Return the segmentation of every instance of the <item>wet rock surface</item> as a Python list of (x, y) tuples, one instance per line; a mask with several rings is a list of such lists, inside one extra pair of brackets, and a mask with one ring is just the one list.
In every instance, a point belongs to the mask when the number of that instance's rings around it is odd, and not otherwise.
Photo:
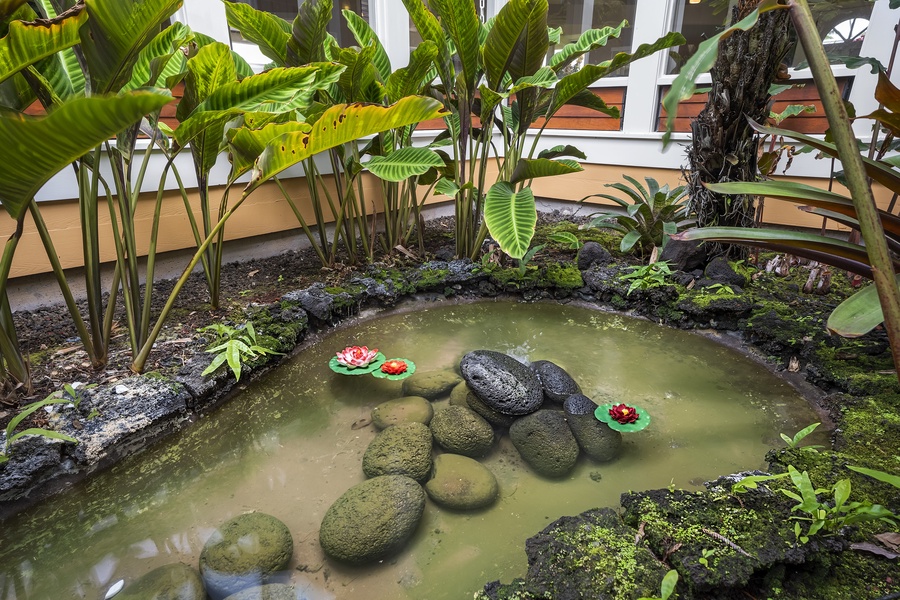
[(412, 423), (403, 423), (389, 427), (378, 434), (369, 445), (364, 454), (362, 464), (363, 471), (368, 478), (384, 475), (405, 475), (421, 483), (430, 475), (432, 467), (432, 433), (428, 426), (421, 423)]
[(440, 371), (427, 371), (417, 372), (403, 380), (402, 391), (404, 395), (413, 396), (419, 396), (430, 400), (434, 400), (448, 394), (457, 385), (462, 381), (459, 375), (451, 371), (442, 370)]
[(485, 507), (493, 503), (499, 494), (499, 486), (495, 476), (488, 468), (475, 460), (464, 456), (453, 454), (441, 454), (434, 459), (434, 475), (424, 486), (429, 497), (436, 503), (456, 510), (468, 510)]
[(605, 462), (617, 457), (621, 449), (622, 441), (622, 434), (601, 422), (595, 417), (594, 412), (597, 406), (593, 401), (581, 394), (575, 394), (566, 399), (563, 406), (567, 422), (580, 448), (588, 457), (597, 462)]
[(572, 377), (561, 367), (550, 361), (544, 360), (540, 360), (532, 362), (531, 367), (536, 372), (543, 389), (545, 400), (558, 404), (562, 404), (570, 395), (580, 393), (581, 389)]
[(475, 458), (483, 456), (489, 452), (493, 444), (494, 438), (494, 433), (489, 423), (471, 409), (459, 406), (448, 406), (436, 412), (431, 424), (431, 428), (435, 441), (443, 448), (449, 452)]
[(426, 399), (420, 396), (406, 396), (387, 401), (375, 407), (372, 412), (372, 422), (379, 430), (402, 423), (413, 422), (428, 425), (433, 417), (434, 411), (432, 404)]
[(224, 600), (302, 600), (307, 597), (299, 590), (295, 589), (295, 587), (287, 584), (274, 583), (260, 586), (255, 586), (229, 596)]
[(596, 242), (587, 241), (578, 252), (577, 263), (578, 268), (583, 271), (595, 264), (605, 265), (614, 261), (612, 254), (601, 245)]
[(154, 569), (129, 585), (121, 592), (114, 597), (118, 600), (206, 600), (206, 594), (202, 579), (196, 570), (179, 562)]
[(543, 391), (537, 375), (526, 366), (508, 355), (488, 350), (476, 350), (465, 355), (460, 364), (462, 374), (471, 391), (492, 409), (507, 415), (523, 415), (533, 412), (539, 408), (543, 401)]
[(574, 468), (580, 452), (578, 444), (561, 411), (543, 409), (520, 418), (510, 427), (510, 438), (522, 458), (538, 473), (547, 477), (564, 477)]

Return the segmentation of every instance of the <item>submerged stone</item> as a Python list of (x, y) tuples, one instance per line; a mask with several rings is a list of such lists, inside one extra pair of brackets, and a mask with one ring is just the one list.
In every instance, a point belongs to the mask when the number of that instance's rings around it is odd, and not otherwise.
[(581, 449), (594, 461), (603, 462), (611, 460), (619, 454), (622, 442), (622, 434), (601, 422), (595, 417), (594, 412), (597, 406), (593, 401), (581, 394), (575, 394), (566, 399), (563, 405), (567, 422)]
[(382, 429), (405, 422), (415, 422), (429, 425), (434, 412), (432, 404), (425, 398), (420, 396), (405, 396), (400, 398), (387, 401), (375, 407), (371, 413), (372, 422), (378, 429)]
[(491, 424), (503, 428), (507, 428), (518, 418), (513, 415), (504, 414), (490, 407), (473, 393), (469, 392), (466, 398), (466, 405), (475, 412)]
[(292, 585), (276, 583), (259, 586), (255, 586), (242, 591), (227, 597), (225, 600), (303, 600), (307, 597), (300, 590), (296, 590)]
[(434, 459), (434, 477), (425, 484), (425, 489), (429, 497), (436, 503), (453, 509), (468, 510), (484, 507), (494, 502), (499, 492), (499, 488), (496, 478), (488, 468), (471, 458), (455, 454), (441, 454)]
[(562, 413), (558, 411), (543, 409), (519, 419), (510, 427), (510, 438), (523, 459), (539, 474), (549, 477), (561, 477), (566, 475), (575, 467), (580, 451), (579, 446)]
[(477, 458), (486, 455), (493, 444), (494, 434), (491, 425), (479, 415), (470, 409), (459, 406), (449, 406), (437, 412), (432, 420), (431, 429), (435, 440), (442, 447), (449, 452)]
[(403, 423), (389, 427), (378, 434), (370, 444), (364, 454), (362, 464), (363, 471), (368, 478), (384, 475), (405, 475), (421, 482), (429, 476), (432, 466), (432, 433), (428, 426), (421, 423)]
[(547, 400), (561, 405), (570, 395), (580, 393), (581, 389), (572, 377), (563, 369), (551, 361), (541, 360), (532, 363), (531, 367), (538, 376), (543, 389), (544, 397)]
[(441, 370), (437, 371), (429, 371), (417, 372), (403, 380), (402, 391), (404, 395), (415, 396), (420, 396), (430, 400), (436, 399), (450, 392), (452, 388), (462, 381), (459, 375), (452, 371), (446, 370)]
[(471, 393), (465, 381), (462, 381), (451, 390), (449, 398), (449, 404), (453, 406), (458, 406), (469, 407), (467, 400), (467, 396)]
[(196, 569), (181, 563), (174, 563), (154, 569), (128, 586), (121, 592), (114, 597), (118, 600), (205, 600), (206, 594), (202, 579)]
[(210, 597), (217, 600), (252, 586), (264, 584), (269, 576), (287, 567), (293, 553), (293, 541), (289, 530), (285, 524), (273, 516), (258, 511), (237, 516), (228, 521), (215, 531), (206, 543), (200, 555), (200, 572)]
[(327, 555), (338, 560), (353, 564), (365, 564), (385, 558), (401, 550), (417, 527), (424, 511), (426, 495), (422, 487), (411, 478), (401, 475), (386, 475), (367, 480), (349, 489), (328, 509), (321, 524), (319, 536), (320, 544)]
[(488, 350), (477, 350), (464, 355), (460, 365), (462, 375), (472, 392), (493, 409), (507, 415), (523, 415), (533, 412), (539, 408), (543, 401), (543, 391), (540, 381), (534, 371), (508, 355)]

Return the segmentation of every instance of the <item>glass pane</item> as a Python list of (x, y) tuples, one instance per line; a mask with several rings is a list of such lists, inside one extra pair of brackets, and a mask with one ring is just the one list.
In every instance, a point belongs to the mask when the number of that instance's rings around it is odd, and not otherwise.
[(339, 2), (335, 2), (333, 8), (333, 16), (328, 28), (329, 33), (333, 35), (341, 47), (358, 46), (353, 35), (347, 27), (346, 21), (341, 13), (342, 10), (351, 10), (361, 17), (368, 23), (370, 22), (370, 12), (369, 8), (370, 0), (340, 0)]
[(667, 73), (674, 74), (678, 73), (681, 67), (697, 50), (700, 43), (717, 34), (729, 24), (731, 16), (731, 8), (736, 4), (736, 0), (678, 0), (673, 31), (678, 31), (685, 37), (686, 43), (669, 51), (669, 60), (667, 64)]
[[(575, 70), (587, 62), (593, 65), (607, 60), (619, 52), (631, 52), (632, 34), (637, 0), (549, 0), (548, 24), (551, 28), (562, 27), (562, 32), (559, 45), (550, 49), (552, 54), (567, 44), (576, 41), (583, 32), (589, 29), (610, 26), (617, 26), (624, 20), (628, 20), (629, 26), (623, 30), (619, 38), (610, 38), (605, 46), (593, 51), (572, 66)], [(622, 69), (616, 74), (627, 75), (627, 69)]]

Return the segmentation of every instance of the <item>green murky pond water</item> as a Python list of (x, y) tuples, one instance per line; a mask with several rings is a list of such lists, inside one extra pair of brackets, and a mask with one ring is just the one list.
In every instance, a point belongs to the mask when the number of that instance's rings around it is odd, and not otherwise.
[[(196, 566), (200, 550), (217, 525), (240, 513), (254, 510), (270, 513), (286, 523), (294, 536), (295, 552), (288, 579), (310, 600), (400, 599), (435, 600), (467, 598), (488, 580), (508, 580), (525, 572), (524, 541), (556, 518), (599, 506), (617, 506), (622, 491), (670, 486), (698, 490), (702, 481), (726, 473), (762, 467), (764, 452), (778, 441), (778, 432), (793, 432), (818, 419), (805, 401), (787, 384), (733, 350), (700, 337), (621, 316), (564, 305), (492, 302), (429, 308), (415, 312), (391, 315), (336, 331), (257, 382), (251, 383), (231, 402), (175, 436), (3, 524), (0, 533), (0, 600), (99, 599), (119, 579), (128, 583), (159, 566), (177, 561)], [(352, 424), (368, 417), (373, 406), (401, 395), (399, 382), (336, 375), (326, 365), (335, 351), (352, 344), (365, 344), (414, 361), (419, 371), (453, 368), (466, 352), (480, 348), (497, 350), (527, 361), (548, 359), (565, 368), (595, 402), (629, 401), (648, 409), (654, 418), (648, 430), (626, 435), (621, 456), (611, 463), (593, 464), (583, 457), (571, 475), (561, 480), (544, 480), (529, 472), (505, 435), (484, 462), (497, 475), (502, 495), (494, 506), (475, 513), (447, 512), (429, 501), (421, 525), (403, 553), (381, 564), (356, 569), (327, 561), (318, 545), (318, 526), (328, 507), (348, 488), (363, 480), (361, 457), (376, 432), (371, 426), (353, 430)]]

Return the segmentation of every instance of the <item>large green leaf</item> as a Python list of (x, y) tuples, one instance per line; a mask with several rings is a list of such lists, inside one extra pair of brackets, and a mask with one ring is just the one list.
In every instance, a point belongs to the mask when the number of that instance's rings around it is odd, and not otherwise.
[[(85, 75), (73, 48), (67, 48), (55, 54), (40, 62), (36, 67), (39, 72), (49, 83), (53, 93), (61, 101), (65, 101), (75, 96), (83, 96), (85, 89)], [(44, 16), (49, 19), (53, 19), (59, 16), (54, 5), (54, 0), (37, 0)]]
[(354, 140), (386, 130), (398, 128), (425, 120), (442, 117), (446, 114), (437, 100), (424, 97), (410, 96), (389, 107), (374, 105), (336, 105), (327, 109), (315, 123), (309, 133), (298, 132), (284, 134), (270, 142), (258, 160), (250, 182), (244, 192), (245, 196), (266, 181), (291, 166), (315, 154)]
[(375, 46), (375, 53), (372, 60), (376, 68), (382, 82), (386, 82), (391, 74), (392, 70), (389, 57), (380, 40), (371, 27), (364, 19), (349, 9), (345, 9), (341, 11), (346, 21), (348, 27), (360, 47)]
[[(870, 285), (852, 295), (835, 308), (829, 317), (827, 323), (827, 328), (834, 333), (847, 338), (854, 338), (864, 335), (882, 323), (884, 318), (876, 286)], [(900, 286), (900, 275), (897, 275), (897, 282)]]
[(33, 103), (36, 98), (34, 91), (21, 74), (19, 74), (1, 83), (0, 84), (0, 108), (17, 112), (22, 112)]
[(40, 188), (58, 171), (124, 128), (132, 125), (144, 115), (156, 111), (173, 99), (169, 96), (146, 92), (135, 92), (125, 96), (82, 98), (65, 103), (46, 117), (37, 119), (21, 116), (0, 118), (0, 161), (5, 166), (0, 172), (0, 202), (13, 219), (18, 219), (26, 209), (27, 205)]
[(258, 10), (244, 3), (224, 1), (228, 26), (238, 30), (243, 38), (257, 45), (262, 53), (278, 65), (283, 66), (287, 64), (287, 47), (291, 34), (291, 24), (279, 17), (270, 13)]
[(385, 86), (389, 102), (393, 103), (398, 101), (403, 97), (420, 93), (431, 70), (432, 64), (438, 53), (437, 48), (432, 42), (425, 40), (411, 53), (408, 65), (395, 71), (387, 78)]
[(499, 92), (505, 76), (509, 74), (514, 81), (524, 76), (532, 75), (541, 68), (549, 46), (549, 39), (547, 31), (547, 17), (548, 5), (547, 0), (510, 0), (501, 10), (497, 16), (484, 44), (482, 57), (489, 88)]
[(449, 47), (440, 24), (436, 17), (426, 6), (422, 0), (402, 0), (404, 5), (422, 40), (429, 41), (435, 45), (438, 51), (438, 55), (435, 62), (441, 77), (445, 85), (453, 85), (452, 68), (452, 62)]
[(229, 156), (232, 163), (234, 172), (233, 178), (239, 177), (250, 170), (269, 142), (285, 134), (299, 132), (308, 134), (313, 126), (304, 122), (291, 121), (286, 123), (272, 123), (257, 129), (252, 129), (248, 127), (242, 127), (227, 131), (230, 151)]
[(327, 59), (325, 49), (330, 44), (327, 26), (331, 19), (333, 6), (332, 0), (304, 0), (293, 23), (287, 49), (287, 66), (299, 66), (314, 62), (320, 62)]
[(570, 156), (584, 160), (588, 159), (587, 158), (586, 154), (577, 148), (571, 145), (558, 145), (551, 148), (540, 151), (537, 158), (543, 158), (552, 159), (566, 156)]
[(481, 25), (473, 3), (456, 0), (431, 0), (430, 5), (440, 19), (441, 24), (456, 47), (456, 52), (459, 59), (463, 75), (463, 83), (468, 94), (474, 95), (479, 74), (479, 36)]
[(553, 160), (546, 158), (529, 159), (523, 158), (518, 161), (510, 179), (510, 183), (516, 183), (542, 177), (561, 175), (579, 172), (584, 170), (576, 161), (567, 159), (561, 160)]
[(429, 169), (443, 167), (445, 164), (443, 159), (434, 151), (426, 148), (416, 147), (403, 147), (385, 156), (376, 156), (362, 165), (379, 178), (393, 182), (399, 182), (426, 173)]
[(361, 102), (382, 103), (384, 94), (383, 87), (378, 83), (377, 73), (373, 60), (376, 50), (374, 45), (360, 49), (356, 48), (336, 48), (334, 53), (336, 62), (346, 67), (338, 81), (338, 85), (344, 97), (344, 102)]
[[(180, 69), (176, 68), (184, 65), (184, 56), (179, 49), (193, 38), (193, 33), (182, 23), (176, 22), (155, 36), (148, 45), (141, 50), (134, 65), (130, 81), (123, 86), (123, 91), (128, 91), (147, 86), (163, 87), (167, 77), (172, 75)], [(168, 62), (174, 58), (173, 67), (168, 67)]]
[(688, 99), (695, 93), (696, 87), (695, 83), (698, 77), (707, 72), (714, 64), (718, 56), (718, 48), (719, 42), (739, 30), (746, 31), (755, 25), (758, 20), (760, 14), (778, 8), (787, 8), (787, 5), (779, 4), (779, 0), (763, 0), (755, 10), (742, 20), (714, 36), (707, 39), (700, 44), (697, 50), (682, 67), (672, 86), (662, 101), (663, 106), (667, 113), (666, 128), (663, 138), (664, 147), (668, 144), (676, 119), (678, 104), (682, 101)]
[(577, 72), (562, 78), (556, 87), (552, 99), (545, 115), (549, 118), (572, 99), (577, 94), (585, 90), (597, 80), (635, 61), (651, 55), (660, 50), (680, 45), (685, 42), (684, 38), (680, 33), (672, 32), (658, 39), (651, 44), (641, 44), (633, 54), (622, 52), (616, 54), (613, 58), (596, 65), (587, 65)]
[(84, 0), (89, 17), (81, 29), (81, 46), (88, 69), (93, 95), (119, 91), (131, 78), (132, 70), (140, 52), (158, 33), (162, 24), (182, 5), (182, 0)]
[(0, 0), (0, 21), (4, 21), (18, 10), (23, 5), (29, 0)]
[(53, 20), (32, 22), (14, 21), (10, 23), (8, 34), (0, 40), (0, 82), (4, 81), (30, 65), (79, 43), (79, 29), (87, 19), (88, 15), (81, 4)]
[(503, 251), (513, 258), (521, 259), (526, 254), (534, 234), (537, 218), (533, 191), (528, 187), (516, 192), (512, 184), (505, 182), (498, 182), (491, 187), (485, 198), (484, 218), (491, 235), (498, 243)]
[(570, 65), (573, 61), (597, 48), (605, 46), (609, 38), (618, 38), (624, 28), (628, 26), (628, 22), (624, 19), (617, 28), (607, 27), (596, 29), (591, 29), (583, 32), (577, 41), (566, 45), (558, 52), (552, 56), (549, 64), (557, 74)]
[(616, 119), (620, 118), (620, 112), (618, 107), (613, 106), (609, 106), (597, 95), (588, 89), (583, 89), (570, 98), (565, 104), (572, 106), (579, 106), (600, 112)]

